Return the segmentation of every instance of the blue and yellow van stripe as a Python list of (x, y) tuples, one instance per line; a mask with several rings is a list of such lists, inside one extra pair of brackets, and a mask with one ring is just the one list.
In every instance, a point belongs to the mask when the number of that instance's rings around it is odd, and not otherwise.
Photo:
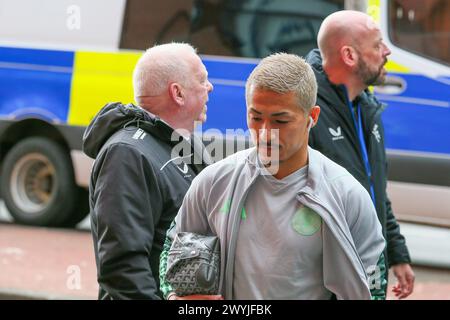
[(120, 52), (114, 53), (100, 52), (45, 50), (21, 48), (0, 47), (0, 112), (0, 117), (17, 120), (34, 117), (53, 123), (81, 126), (86, 126), (102, 106), (111, 101), (120, 101), (133, 102), (132, 77), (133, 68), (141, 53), (126, 53)]
[(50, 122), (59, 123), (65, 122), (67, 117), (70, 94), (72, 72), (74, 53), (67, 51), (59, 51), (0, 47), (0, 116), (4, 118), (19, 119), (33, 116)]
[(67, 123), (71, 125), (87, 125), (102, 106), (109, 102), (116, 101), (121, 101), (125, 103), (134, 101), (132, 83), (132, 75), (133, 69), (141, 53), (121, 53), (98, 52), (78, 51), (74, 53), (73, 72), (70, 99), (70, 105)]
[[(118, 101), (125, 103), (134, 102), (132, 86), (132, 71), (142, 52), (106, 52), (45, 50), (18, 48), (0, 48), (0, 81), (6, 82), (0, 88), (0, 117), (4, 119), (20, 120), (26, 118), (39, 118), (50, 123), (72, 126), (87, 126), (100, 108), (109, 102)], [(256, 65), (257, 60), (211, 57), (202, 57), (208, 70), (210, 78), (215, 87), (214, 94), (210, 95), (210, 118), (202, 129), (217, 128), (225, 132), (225, 129), (246, 128), (245, 105), (245, 80)]]
[[(113, 52), (61, 51), (0, 47), (0, 118), (18, 120), (26, 118), (37, 118), (69, 128), (87, 126), (98, 110), (108, 102), (119, 101), (126, 103), (133, 102), (132, 73), (135, 64), (142, 52)], [(386, 147), (394, 149), (450, 154), (450, 144), (442, 142), (442, 137), (450, 137), (450, 127), (448, 123), (450, 108), (448, 78), (436, 79), (412, 72), (401, 64), (390, 61), (387, 66), (389, 73), (401, 78), (407, 83), (401, 94), (383, 95), (377, 94), (380, 99), (389, 105), (383, 115), (386, 135)], [(210, 96), (208, 104), (208, 120), (203, 126), (203, 131), (214, 127), (225, 133), (227, 129), (246, 129), (245, 82), (258, 60), (214, 57), (203, 57), (203, 61), (209, 73), (209, 77), (214, 86), (214, 91)], [(430, 126), (419, 130), (417, 126), (426, 113)]]

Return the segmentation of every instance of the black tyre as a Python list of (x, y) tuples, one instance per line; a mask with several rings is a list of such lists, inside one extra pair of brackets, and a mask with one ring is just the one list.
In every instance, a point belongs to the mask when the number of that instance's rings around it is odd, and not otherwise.
[(42, 138), (27, 138), (13, 147), (6, 156), (3, 163), (0, 179), (2, 197), (8, 210), (16, 222), (29, 225), (42, 226), (64, 226), (74, 212), (79, 194), (79, 190), (75, 183), (73, 167), (69, 153), (60, 145), (48, 139)]

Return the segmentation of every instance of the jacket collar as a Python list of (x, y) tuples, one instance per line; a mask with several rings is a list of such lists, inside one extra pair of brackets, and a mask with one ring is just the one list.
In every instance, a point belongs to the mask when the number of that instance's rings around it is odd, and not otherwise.
[[(298, 190), (299, 193), (300, 191), (307, 192), (313, 194), (317, 194), (322, 186), (323, 180), (323, 173), (321, 160), (318, 156), (315, 150), (308, 146), (308, 167), (307, 184), (302, 190)], [(245, 159), (251, 174), (250, 176), (261, 175), (261, 170), (257, 164), (257, 150), (254, 146)], [(250, 187), (250, 184), (245, 187)]]

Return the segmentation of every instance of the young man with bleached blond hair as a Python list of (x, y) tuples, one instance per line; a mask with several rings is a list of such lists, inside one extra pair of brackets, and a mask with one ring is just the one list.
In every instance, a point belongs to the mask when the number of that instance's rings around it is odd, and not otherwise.
[[(316, 104), (317, 83), (311, 67), (301, 58), (293, 54), (278, 53), (261, 60), (248, 79), (246, 85), (247, 121), (255, 147), (235, 154), (206, 168), (193, 182), (188, 191), (168, 237), (161, 258), (161, 288), (166, 299), (332, 299), (384, 299), (384, 274), (382, 260), (385, 243), (373, 204), (368, 193), (347, 171), (318, 152), (308, 147), (309, 131), (319, 119), (320, 108)], [(221, 247), (220, 287), (217, 295), (199, 295), (179, 297), (165, 280), (167, 254), (174, 236), (178, 231), (219, 236)]]

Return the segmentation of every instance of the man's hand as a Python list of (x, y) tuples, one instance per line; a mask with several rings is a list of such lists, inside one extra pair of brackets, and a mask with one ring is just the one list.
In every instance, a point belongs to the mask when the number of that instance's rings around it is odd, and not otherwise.
[(171, 293), (170, 295), (169, 293), (167, 300), (223, 300), (223, 297), (220, 295), (193, 295), (178, 297), (175, 293)]
[(406, 264), (400, 264), (392, 266), (394, 274), (397, 279), (397, 283), (392, 290), (395, 294), (398, 299), (402, 299), (407, 297), (413, 292), (415, 276), (413, 271), (410, 265), (405, 263)]

